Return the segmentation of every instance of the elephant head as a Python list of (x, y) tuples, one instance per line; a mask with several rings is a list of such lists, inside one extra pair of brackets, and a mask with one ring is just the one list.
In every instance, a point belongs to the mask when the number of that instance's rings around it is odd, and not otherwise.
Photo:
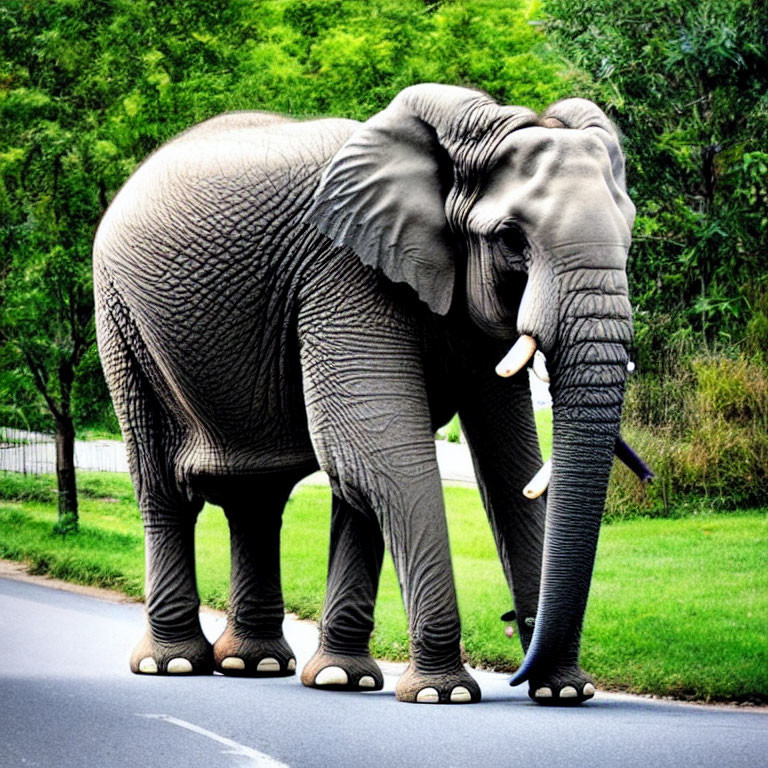
[(615, 128), (592, 102), (573, 98), (557, 103), (540, 115), (524, 108), (501, 106), (479, 92), (450, 86), (420, 85), (402, 91), (387, 108), (363, 124), (334, 156), (316, 193), (314, 213), (319, 228), (338, 245), (351, 247), (366, 264), (380, 268), (392, 281), (409, 283), (434, 313), (465, 312), (489, 335), (516, 342), (496, 371), (510, 376), (524, 366), (537, 347), (547, 356), (553, 400), (553, 449), (539, 605), (534, 633), (524, 663), (512, 682), (516, 684), (569, 660), (576, 662), (607, 484), (619, 427), (632, 327), (625, 269), (635, 209), (625, 191), (624, 161)]

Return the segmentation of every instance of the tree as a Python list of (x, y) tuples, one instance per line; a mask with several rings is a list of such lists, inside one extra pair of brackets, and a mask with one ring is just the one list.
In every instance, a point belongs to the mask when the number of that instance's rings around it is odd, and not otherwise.
[[(77, 501), (74, 461), (74, 426), (72, 408), (72, 390), (78, 366), (93, 342), (93, 307), (90, 276), (90, 243), (99, 208), (93, 199), (99, 191), (91, 186), (86, 147), (83, 140), (53, 121), (41, 121), (26, 132), (23, 151), (14, 147), (2, 154), (4, 194), (16, 204), (4, 206), (1, 226), (7, 257), (2, 283), (3, 304), (0, 313), (0, 338), (10, 370), (24, 368), (49, 410), (55, 426), (60, 531), (77, 528)], [(38, 93), (29, 97), (39, 105), (44, 101)]]
[(6, 281), (4, 294), (3, 333), (6, 338), (6, 354), (15, 369), (25, 365), (36, 388), (44, 400), (54, 420), (55, 430), (59, 520), (58, 529), (65, 533), (77, 528), (78, 512), (74, 457), (75, 428), (72, 407), (72, 390), (78, 366), (93, 342), (92, 303), (87, 276), (80, 274), (84, 263), (61, 247), (55, 247), (48, 252), (39, 251), (24, 260), (24, 264), (14, 264)]
[(92, 297), (90, 275), (90, 248), (96, 222), (106, 201), (104, 180), (98, 172), (97, 143), (92, 127), (79, 116), (89, 83), (77, 80), (81, 58), (93, 54), (83, 40), (68, 47), (78, 28), (75, 24), (68, 29), (63, 9), (8, 3), (0, 14), (1, 65), (0, 114), (3, 143), (0, 147), (0, 235), (5, 256), (0, 282), (0, 339), (4, 359), (16, 376), (23, 369), (47, 406), (55, 426), (59, 512), (58, 530), (65, 532), (76, 529), (78, 512), (74, 460), (75, 429), (72, 408), (72, 392), (78, 366), (94, 342)]

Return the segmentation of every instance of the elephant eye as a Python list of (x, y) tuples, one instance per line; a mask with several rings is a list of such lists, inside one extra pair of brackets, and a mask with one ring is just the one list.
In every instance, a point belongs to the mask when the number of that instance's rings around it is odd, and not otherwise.
[(499, 232), (499, 239), (508, 251), (515, 255), (523, 255), (527, 249), (528, 245), (528, 241), (522, 228), (517, 224), (513, 222), (508, 222)]

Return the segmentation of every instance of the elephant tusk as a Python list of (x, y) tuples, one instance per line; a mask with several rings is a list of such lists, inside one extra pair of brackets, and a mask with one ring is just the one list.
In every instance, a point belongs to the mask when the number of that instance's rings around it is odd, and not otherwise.
[(507, 354), (496, 367), (496, 373), (500, 376), (505, 377), (509, 377), (515, 374), (523, 368), (533, 355), (536, 350), (537, 344), (534, 338), (523, 333), (518, 339)]
[(550, 379), (546, 365), (546, 359), (543, 354), (543, 353), (539, 352), (534, 354), (533, 363), (533, 370), (535, 375), (544, 383), (550, 383)]
[(535, 499), (540, 497), (547, 489), (550, 482), (552, 469), (551, 460), (547, 460), (533, 478), (529, 482), (523, 490), (523, 495), (529, 499)]

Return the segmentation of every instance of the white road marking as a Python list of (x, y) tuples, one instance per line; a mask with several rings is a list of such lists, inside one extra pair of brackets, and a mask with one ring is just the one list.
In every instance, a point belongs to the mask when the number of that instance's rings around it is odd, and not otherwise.
[(230, 748), (224, 753), (248, 757), (252, 760), (253, 768), (291, 768), (288, 765), (258, 750), (241, 744), (206, 729), (170, 715), (160, 714), (138, 714), (137, 716), (161, 720), (196, 733)]

